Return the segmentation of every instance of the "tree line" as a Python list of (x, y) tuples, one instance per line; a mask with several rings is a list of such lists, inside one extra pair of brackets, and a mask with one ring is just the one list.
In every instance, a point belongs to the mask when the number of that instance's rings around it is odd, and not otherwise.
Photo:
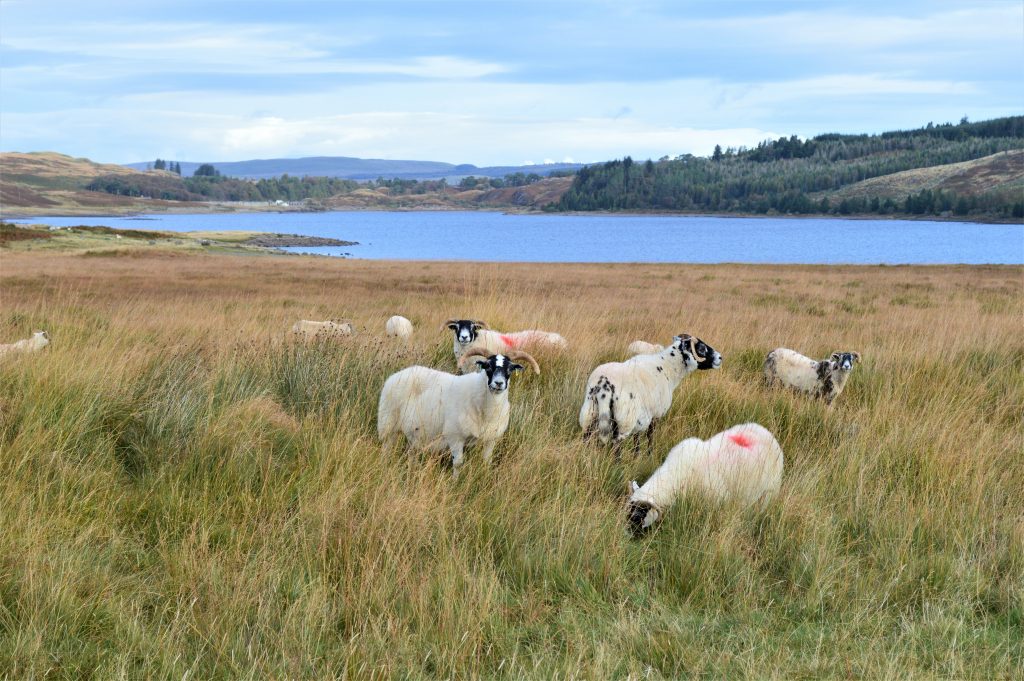
[(924, 192), (906, 198), (847, 198), (837, 201), (811, 195), (833, 191), (866, 179), (902, 171), (972, 160), (1004, 151), (1024, 148), (1024, 115), (975, 123), (930, 125), (916, 130), (887, 132), (880, 135), (820, 135), (806, 141), (793, 137), (768, 140), (751, 149), (716, 149), (710, 158), (687, 155), (637, 163), (630, 157), (580, 169), (571, 187), (551, 209), (571, 211), (606, 210), (658, 210), (761, 213), (931, 213), (1019, 215), (1024, 209), (1020, 196), (1008, 191), (960, 197), (947, 192)]

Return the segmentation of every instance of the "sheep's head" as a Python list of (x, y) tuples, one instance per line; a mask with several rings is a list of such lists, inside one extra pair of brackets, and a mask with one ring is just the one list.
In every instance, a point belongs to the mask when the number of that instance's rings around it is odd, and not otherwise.
[(674, 338), (673, 347), (680, 352), (688, 370), (698, 369), (703, 370), (720, 368), (722, 361), (722, 355), (700, 339), (687, 334), (680, 334)]
[(36, 338), (40, 338), (49, 343), (50, 339), (48, 333), (44, 330), (40, 331), (37, 331), (32, 334)]
[(500, 354), (488, 355), (486, 351), (480, 348), (473, 348), (461, 358), (459, 364), (460, 368), (472, 357), (486, 358), (476, 360), (477, 367), (483, 370), (487, 377), (488, 388), (492, 394), (498, 394), (507, 390), (511, 376), (516, 371), (523, 370), (523, 365), (516, 362), (520, 359), (529, 362), (534, 369), (535, 373), (540, 373), (539, 366), (536, 361), (527, 353), (520, 351), (511, 351), (506, 355)]
[(455, 338), (460, 344), (466, 345), (474, 341), (479, 330), (489, 328), (486, 323), (478, 320), (462, 319), (449, 319), (444, 323), (444, 328), (450, 329), (454, 332)]
[(845, 372), (851, 371), (855, 362), (859, 361), (860, 357), (859, 353), (855, 352), (837, 352), (832, 354), (830, 358), (833, 369)]
[[(660, 519), (661, 513), (654, 505), (649, 502), (631, 499), (627, 505), (627, 527), (631, 535), (636, 538), (644, 535)], [(639, 487), (636, 481), (632, 481), (631, 486), (632, 494), (638, 491)]]

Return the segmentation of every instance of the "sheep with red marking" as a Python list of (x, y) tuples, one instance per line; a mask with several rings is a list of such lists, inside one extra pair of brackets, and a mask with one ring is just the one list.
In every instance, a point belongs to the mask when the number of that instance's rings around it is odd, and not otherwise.
[(817, 361), (788, 348), (777, 348), (768, 354), (764, 363), (764, 372), (766, 383), (770, 388), (777, 382), (800, 392), (808, 393), (815, 398), (822, 398), (829, 407), (843, 390), (855, 363), (861, 359), (858, 352), (834, 352), (829, 358)]
[(780, 488), (784, 465), (782, 449), (775, 437), (764, 427), (754, 422), (735, 426), (705, 441), (691, 437), (674, 446), (662, 464), (641, 487), (634, 480), (627, 508), (627, 525), (633, 536), (640, 536), (659, 521), (679, 496), (690, 490), (702, 492), (716, 501), (737, 503), (744, 506), (766, 503), (776, 496)]
[(446, 321), (442, 327), (454, 331), (453, 350), (457, 364), (462, 356), (471, 349), (479, 348), (491, 354), (505, 354), (514, 350), (535, 350), (542, 349), (563, 350), (569, 347), (566, 339), (559, 334), (540, 330), (528, 330), (506, 333), (489, 329), (485, 322), (478, 320), (453, 318)]
[(50, 344), (49, 334), (45, 331), (36, 331), (30, 338), (17, 341), (13, 343), (0, 345), (0, 358), (9, 354), (27, 353), (38, 352)]

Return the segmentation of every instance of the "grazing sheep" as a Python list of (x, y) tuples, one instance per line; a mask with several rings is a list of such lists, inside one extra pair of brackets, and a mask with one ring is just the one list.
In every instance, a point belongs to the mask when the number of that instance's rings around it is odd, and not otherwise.
[(301, 320), (293, 325), (291, 332), (303, 340), (324, 340), (330, 338), (346, 337), (354, 335), (354, 328), (352, 324), (347, 322)]
[(464, 354), (472, 348), (480, 348), (491, 354), (507, 353), (513, 350), (537, 349), (546, 348), (561, 350), (567, 348), (568, 344), (565, 338), (556, 333), (537, 330), (528, 330), (506, 333), (490, 330), (486, 323), (478, 320), (462, 319), (448, 319), (442, 327), (454, 331), (453, 350), (457, 363)]
[(661, 352), (664, 348), (664, 346), (658, 344), (654, 344), (641, 340), (634, 340), (627, 348), (627, 353), (630, 355), (647, 354), (655, 354)]
[(783, 452), (775, 437), (758, 423), (748, 423), (735, 426), (705, 441), (695, 437), (684, 440), (671, 449), (663, 463), (641, 487), (633, 480), (627, 510), (628, 527), (633, 536), (641, 535), (657, 522), (678, 497), (689, 489), (698, 490), (721, 502), (736, 502), (745, 506), (767, 503), (779, 491), (783, 472)]
[(21, 340), (13, 343), (0, 345), (0, 358), (9, 354), (37, 352), (41, 350), (51, 343), (47, 331), (36, 331), (30, 338)]
[(612, 362), (598, 366), (589, 377), (579, 420), (585, 438), (589, 438), (595, 431), (603, 444), (614, 443), (616, 458), (621, 454), (621, 441), (634, 434), (634, 451), (638, 450), (640, 433), (646, 429), (649, 453), (653, 447), (653, 439), (656, 422), (668, 412), (675, 388), (692, 371), (718, 368), (722, 361), (720, 354), (698, 338), (683, 334), (674, 338), (673, 343), (659, 353), (637, 355), (624, 362)]
[(830, 406), (843, 390), (855, 362), (859, 361), (860, 355), (856, 352), (835, 352), (827, 359), (816, 361), (788, 348), (778, 348), (768, 353), (764, 365), (764, 374), (768, 387), (773, 386), (776, 380), (782, 384), (801, 392), (809, 393), (812, 397), (821, 398)]
[(388, 318), (385, 327), (387, 337), (397, 337), (404, 340), (411, 338), (413, 331), (413, 325), (411, 321), (403, 316), (396, 315)]
[(486, 358), (476, 362), (483, 371), (459, 376), (420, 366), (409, 367), (390, 376), (385, 382), (380, 395), (378, 407), (378, 435), (388, 450), (401, 432), (412, 445), (428, 450), (442, 450), (446, 444), (452, 453), (453, 472), (456, 477), (463, 462), (464, 447), (471, 439), (481, 443), (483, 459), (489, 463), (497, 441), (507, 430), (510, 409), (507, 391), (512, 373), (524, 367), (516, 361), (527, 361), (539, 375), (539, 365), (529, 354), (519, 351), (488, 355), (485, 350), (475, 348), (462, 355), (462, 363), (476, 356)]

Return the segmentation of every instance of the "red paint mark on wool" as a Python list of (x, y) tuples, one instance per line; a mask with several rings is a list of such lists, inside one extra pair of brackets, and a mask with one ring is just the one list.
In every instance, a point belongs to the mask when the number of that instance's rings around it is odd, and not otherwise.
[(728, 435), (727, 437), (740, 447), (751, 448), (754, 444), (754, 440), (747, 435), (740, 433)]
[(511, 348), (518, 348), (518, 342), (513, 338), (507, 335), (502, 334), (500, 337), (503, 342)]

